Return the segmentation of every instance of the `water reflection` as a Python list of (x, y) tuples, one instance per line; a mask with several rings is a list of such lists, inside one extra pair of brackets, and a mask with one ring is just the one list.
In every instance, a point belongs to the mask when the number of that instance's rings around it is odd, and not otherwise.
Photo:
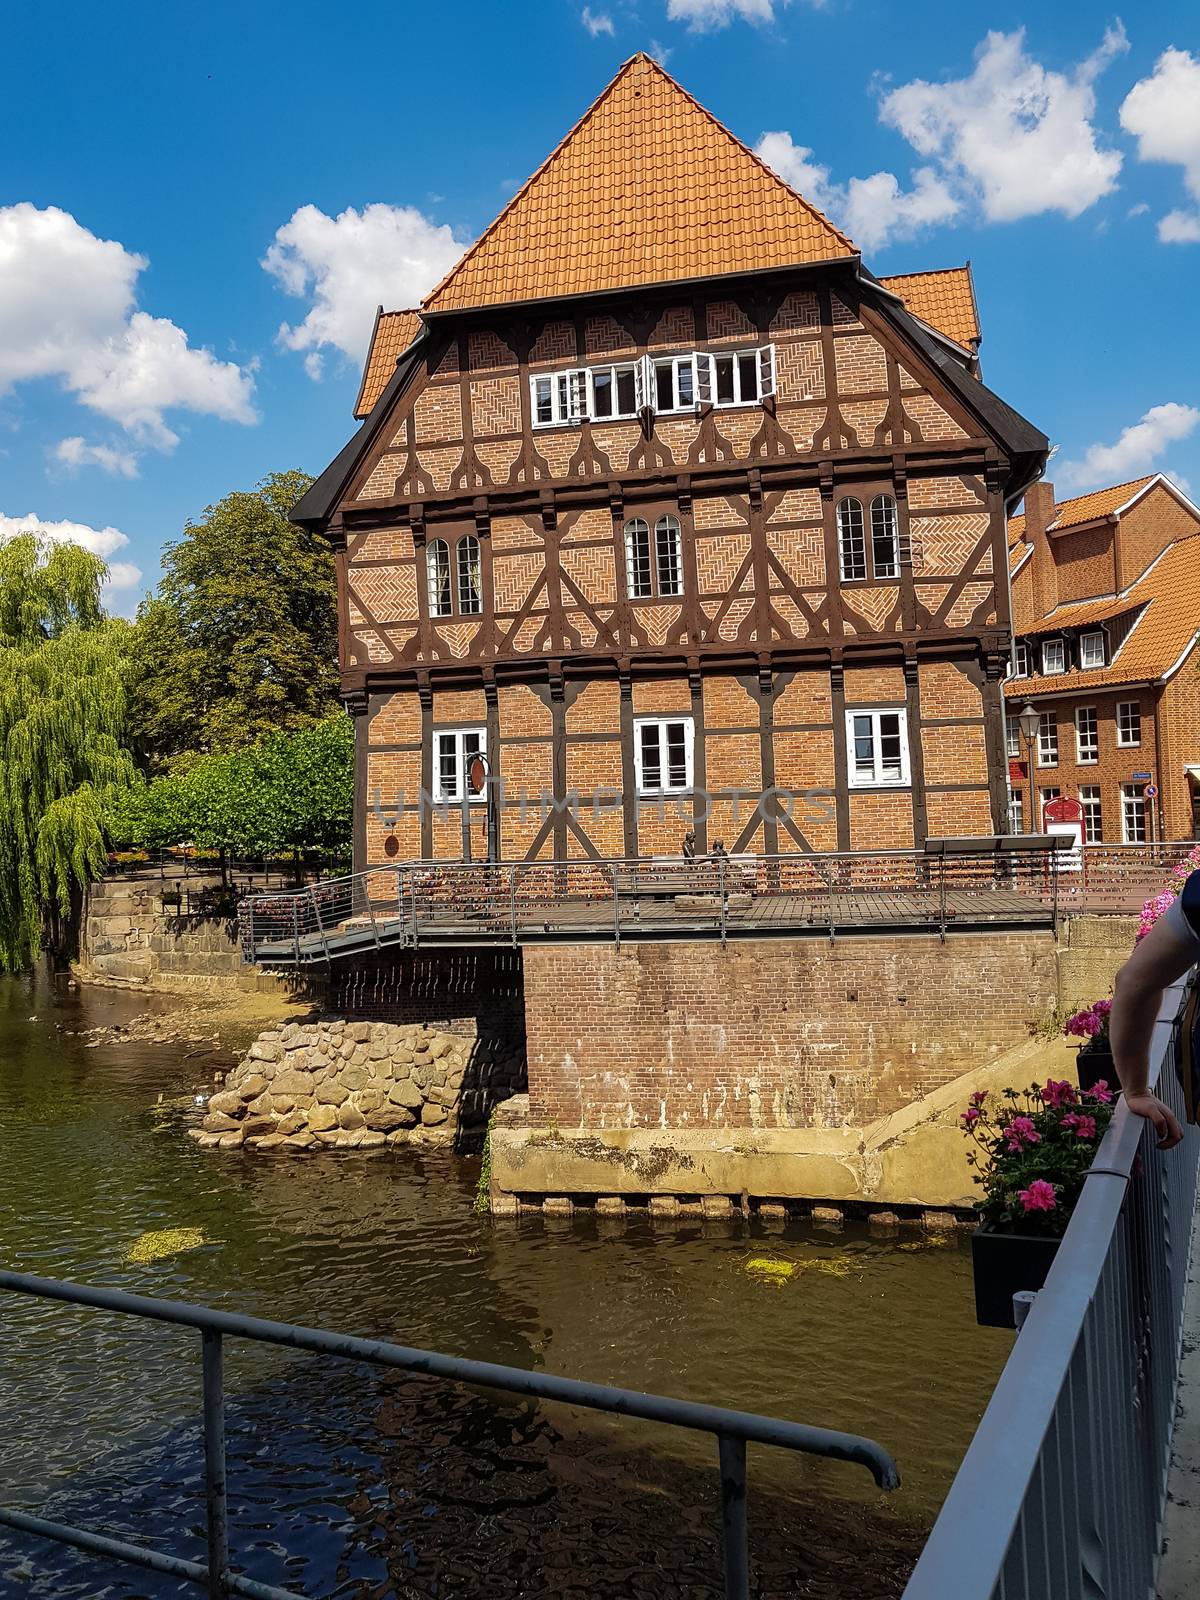
[[(131, 1044), (89, 1050), (54, 1026), (86, 1027), (135, 1007), (126, 996), (72, 997), (14, 980), (0, 983), (0, 1259), (28, 1270), (199, 1301), (525, 1366), (718, 1402), (875, 1435), (899, 1458), (906, 1487), (887, 1501), (855, 1470), (752, 1450), (752, 1534), (760, 1595), (894, 1596), (989, 1393), (1009, 1341), (973, 1327), (965, 1253), (794, 1225), (766, 1236), (721, 1224), (663, 1231), (647, 1223), (495, 1224), (470, 1212), (476, 1165), (437, 1151), (388, 1158), (265, 1160), (201, 1152), (184, 1136), (185, 1112), (154, 1105), (186, 1096), (201, 1069), (179, 1048)], [(719, 1593), (712, 1443), (652, 1426), (500, 1401), (499, 1397), (250, 1346), (228, 1351), (230, 1478), (236, 1550), (247, 1573), (311, 1596), (705, 1596)], [(5, 1500), (200, 1557), (197, 1336), (179, 1330), (7, 1297), (0, 1301), (0, 1454)], [(16, 1540), (0, 1543), (0, 1596), (174, 1595), (187, 1587)], [(200, 1228), (210, 1242), (200, 1249), (143, 1267), (124, 1259), (141, 1232), (166, 1227)], [(769, 1252), (799, 1267), (782, 1287), (746, 1274), (747, 1258)]]

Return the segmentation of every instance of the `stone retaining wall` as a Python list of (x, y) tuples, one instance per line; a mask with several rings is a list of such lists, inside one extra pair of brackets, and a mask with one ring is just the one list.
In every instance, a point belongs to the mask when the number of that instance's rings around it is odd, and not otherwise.
[(457, 1138), (463, 1130), (481, 1129), (495, 1104), (524, 1086), (523, 1061), (518, 1046), (506, 1051), (493, 1041), (453, 1034), (426, 1025), (334, 1020), (308, 1024), (292, 1023), (262, 1032), (220, 1090), (210, 1098), (201, 1126), (190, 1131), (204, 1148), (292, 1152), (371, 1149), (419, 1138)]

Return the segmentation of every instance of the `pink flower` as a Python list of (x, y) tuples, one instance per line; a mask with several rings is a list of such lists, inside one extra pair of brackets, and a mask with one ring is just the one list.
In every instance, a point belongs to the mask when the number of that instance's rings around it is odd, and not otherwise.
[(1044, 1102), (1047, 1106), (1055, 1108), (1075, 1103), (1076, 1097), (1076, 1088), (1066, 1080), (1048, 1080), (1043, 1089), (1042, 1094)]
[(1108, 999), (1096, 1001), (1092, 1009), (1094, 1013), (1101, 1018), (1106, 1017), (1111, 1013), (1112, 1007), (1112, 1001)]
[(1094, 1116), (1082, 1115), (1077, 1118), (1074, 1125), (1077, 1138), (1088, 1140), (1096, 1138), (1096, 1122)]
[(1018, 1192), (1018, 1196), (1026, 1212), (1054, 1210), (1056, 1203), (1056, 1192), (1054, 1186), (1045, 1180), (1033, 1180), (1027, 1189)]
[(1085, 1096), (1101, 1103), (1110, 1103), (1114, 1098), (1111, 1090), (1105, 1082), (1099, 1082), (1084, 1092)]
[(1096, 1013), (1094, 1009), (1085, 1009), (1073, 1015), (1067, 1022), (1065, 1026), (1065, 1032), (1071, 1035), (1083, 1037), (1095, 1037), (1101, 1030), (1102, 1024), (1101, 1019)]
[(968, 1128), (980, 1118), (982, 1113), (977, 1107), (972, 1107), (963, 1113), (960, 1120)]
[(1019, 1153), (1025, 1146), (1040, 1142), (1040, 1135), (1029, 1117), (1019, 1116), (1011, 1120), (1004, 1131), (1010, 1153)]
[(984, 1090), (980, 1090), (972, 1093), (970, 1097), (970, 1105), (977, 1108), (982, 1106), (988, 1096), (988, 1091)]

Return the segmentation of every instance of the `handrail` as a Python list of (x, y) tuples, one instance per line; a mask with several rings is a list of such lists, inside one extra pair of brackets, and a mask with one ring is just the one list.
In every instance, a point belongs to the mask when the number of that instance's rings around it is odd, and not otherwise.
[[(1188, 1126), (1184, 1146), (1159, 1152), (1151, 1125), (1121, 1104), (1101, 1144), (1047, 1279), (1034, 1301), (903, 1596), (908, 1600), (1057, 1600), (1079, 1596), (1140, 1600), (1152, 1592), (1172, 1421), (1200, 1133)], [(1184, 985), (1176, 984), (1164, 998), (1152, 1041), (1152, 1068), (1160, 1095), (1182, 1116), (1182, 1096), (1172, 1063), (1175, 1021)]]
[(203, 1565), (0, 1506), (0, 1524), (206, 1585), (212, 1600), (235, 1594), (253, 1600), (298, 1600), (294, 1593), (250, 1580), (229, 1570), (221, 1341), (236, 1338), (350, 1359), (585, 1409), (633, 1417), (714, 1435), (718, 1442), (726, 1600), (750, 1600), (746, 1501), (746, 1445), (751, 1442), (863, 1465), (882, 1490), (897, 1489), (900, 1477), (892, 1457), (878, 1443), (861, 1436), (730, 1409), (465, 1358), (179, 1302), (0, 1270), (0, 1289), (196, 1329), (202, 1335), (205, 1469), (209, 1561)]

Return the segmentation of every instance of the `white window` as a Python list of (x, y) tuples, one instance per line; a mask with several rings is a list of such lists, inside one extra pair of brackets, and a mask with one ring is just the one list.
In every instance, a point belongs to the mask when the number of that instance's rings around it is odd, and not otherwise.
[(634, 725), (634, 751), (636, 784), (640, 794), (678, 793), (690, 790), (693, 782), (693, 720), (689, 717), (677, 718), (636, 718)]
[(599, 420), (637, 415), (637, 385), (635, 377), (635, 363), (625, 363), (588, 368), (590, 387), (589, 416)]
[(863, 506), (857, 498), (849, 497), (838, 503), (836, 515), (839, 547), (840, 575), (843, 581), (866, 579), (866, 561)]
[(1056, 766), (1059, 760), (1057, 715), (1053, 712), (1042, 712), (1039, 720), (1037, 766)]
[(1016, 759), (1020, 757), (1019, 736), (1019, 726), (1013, 719), (1005, 718), (1005, 740), (1006, 754), (1009, 759)]
[(1080, 666), (1083, 670), (1104, 668), (1105, 662), (1105, 636), (1101, 631), (1082, 634), (1079, 641), (1080, 657)]
[(445, 540), (435, 539), (427, 545), (425, 558), (427, 578), (429, 615), (436, 617), (452, 615), (452, 599), (449, 548)]
[(849, 782), (851, 787), (904, 786), (909, 783), (909, 763), (904, 713), (899, 711), (874, 710), (870, 711), (848, 711), (846, 716), (849, 763)]
[(1024, 641), (1018, 641), (1014, 643), (1013, 660), (1013, 677), (1029, 677), (1031, 669), (1029, 644)]
[(1083, 810), (1084, 843), (1091, 844), (1102, 842), (1103, 833), (1101, 792), (1100, 785), (1089, 785), (1080, 787), (1078, 796)]
[(1125, 784), (1121, 785), (1122, 807), (1122, 835), (1124, 843), (1145, 843), (1147, 838), (1146, 807), (1143, 785), (1139, 784)]
[(1098, 760), (1098, 737), (1097, 716), (1095, 707), (1081, 707), (1076, 708), (1075, 717), (1075, 727), (1077, 754), (1077, 763), (1082, 764), (1095, 764)]
[[(468, 770), (472, 757), (486, 753), (486, 728), (479, 728), (433, 732), (433, 800), (445, 802), (462, 801), (464, 788), (468, 783)], [(486, 794), (482, 791), (469, 797), (472, 802), (483, 802)]]
[(1024, 810), (1023, 795), (1019, 792), (1013, 792), (1010, 796), (1009, 806), (1010, 824), (1010, 831), (1016, 834), (1024, 833)]
[(535, 377), (531, 379), (533, 399), (533, 417), (536, 424), (544, 426), (567, 423), (570, 419), (570, 394), (567, 372)]
[(1118, 702), (1116, 708), (1117, 740), (1118, 746), (1127, 747), (1139, 746), (1141, 742), (1141, 719), (1140, 702)]
[(649, 522), (640, 517), (630, 518), (625, 525), (626, 568), (629, 598), (637, 599), (680, 596), (683, 592), (680, 524), (673, 515), (662, 515), (655, 521), (652, 544)]
[(655, 410), (660, 413), (694, 409), (701, 401), (701, 396), (711, 400), (711, 376), (707, 357), (689, 354), (657, 359), (652, 362), (651, 400)]
[(695, 411), (701, 405), (735, 406), (757, 404), (776, 393), (775, 347), (771, 345), (739, 351), (713, 353), (696, 351), (536, 375), (530, 378), (533, 423), (539, 427), (562, 426), (590, 418), (598, 420), (636, 416), (645, 406), (662, 413)]
[(481, 585), (481, 561), (479, 540), (473, 535), (466, 535), (458, 541), (456, 554), (459, 613), (463, 615), (479, 614), (482, 610)]
[(1042, 670), (1044, 675), (1055, 675), (1062, 674), (1065, 670), (1065, 650), (1064, 641), (1060, 639), (1046, 639), (1042, 645)]
[(1046, 826), (1045, 815), (1045, 808), (1048, 803), (1061, 797), (1061, 789), (1056, 786), (1039, 788), (1039, 807), (1042, 819), (1043, 830)]
[(897, 577), (899, 573), (900, 555), (896, 503), (889, 495), (879, 495), (871, 503), (872, 559), (875, 580)]

